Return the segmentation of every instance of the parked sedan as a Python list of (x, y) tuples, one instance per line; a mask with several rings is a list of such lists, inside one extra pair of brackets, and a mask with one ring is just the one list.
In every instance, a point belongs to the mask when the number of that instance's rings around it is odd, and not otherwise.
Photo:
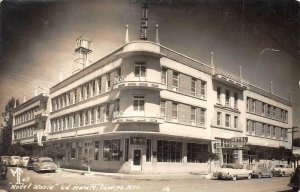
[(10, 156), (8, 161), (8, 165), (11, 166), (18, 166), (21, 159), (21, 157), (19, 156)]
[(29, 170), (33, 169), (33, 163), (37, 161), (38, 157), (30, 157), (28, 162), (27, 165), (27, 169)]
[(252, 177), (260, 178), (263, 177), (267, 177), (272, 178), (273, 175), (271, 170), (268, 168), (267, 168), (266, 164), (257, 164), (259, 165), (254, 164), (250, 164), (246, 166), (247, 171), (248, 170), (251, 170), (252, 172)]
[(1, 179), (5, 179), (7, 174), (7, 169), (6, 164), (0, 163), (0, 177)]
[(291, 165), (283, 164), (277, 164), (279, 165), (275, 165), (274, 170), (273, 168), (272, 173), (275, 177), (275, 175), (281, 176), (290, 175), (292, 176), (294, 174), (294, 170)]
[(41, 157), (37, 159), (37, 161), (33, 163), (33, 170), (36, 172), (40, 172), (44, 171), (55, 172), (57, 168), (57, 165), (54, 163), (52, 158), (46, 157)]
[(230, 179), (235, 180), (239, 178), (246, 178), (251, 179), (252, 175), (252, 170), (248, 170), (243, 168), (243, 165), (235, 163), (230, 163), (232, 164), (226, 164), (222, 165), (222, 166), (218, 171), (214, 173), (214, 176), (218, 178), (219, 179)]
[(29, 157), (21, 157), (21, 159), (19, 163), (19, 166), (22, 167), (27, 167), (27, 165), (29, 161)]

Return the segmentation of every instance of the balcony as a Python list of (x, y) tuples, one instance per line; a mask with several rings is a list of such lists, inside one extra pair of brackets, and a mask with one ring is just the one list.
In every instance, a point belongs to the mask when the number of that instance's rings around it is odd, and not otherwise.
[(113, 112), (113, 118), (112, 123), (146, 123), (159, 124), (163, 123), (164, 119), (163, 117), (161, 117), (158, 113), (156, 117), (150, 116), (144, 116), (146, 115), (140, 116), (129, 116), (125, 115), (120, 111), (117, 111)]
[(148, 81), (147, 80), (141, 81), (128, 81), (122, 76), (118, 77), (117, 76), (114, 80), (113, 89), (132, 89), (143, 88), (155, 90), (162, 90), (166, 89), (166, 85), (161, 83)]
[(44, 109), (34, 112), (34, 116), (36, 117), (37, 116), (46, 117), (50, 114)]

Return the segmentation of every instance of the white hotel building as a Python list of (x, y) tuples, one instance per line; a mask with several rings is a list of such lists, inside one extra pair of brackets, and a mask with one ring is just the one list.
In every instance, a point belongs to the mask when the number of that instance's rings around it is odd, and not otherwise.
[[(24, 129), (33, 127), (33, 131), (42, 130), (47, 137), (42, 143), (47, 144), (61, 144), (65, 150), (65, 156), (60, 166), (79, 169), (84, 169), (83, 157), (90, 157), (92, 161), (91, 169), (97, 171), (120, 172), (128, 173), (133, 172), (151, 173), (205, 171), (208, 164), (208, 152), (219, 153), (220, 159), (214, 163), (218, 166), (224, 163), (236, 162), (246, 164), (253, 161), (255, 157), (251, 148), (264, 148), (273, 150), (283, 147), (287, 149), (291, 148), (291, 134), (286, 133), (292, 126), (292, 103), (272, 93), (259, 88), (240, 78), (229, 73), (215, 69), (213, 63), (205, 64), (161, 45), (157, 42), (139, 40), (128, 42), (113, 52), (101, 59), (80, 69), (70, 77), (51, 87), (47, 106), (43, 108), (47, 111), (45, 127), (38, 127), (29, 119), (19, 117), (23, 113), (36, 107), (31, 100), (24, 103), (14, 110), (13, 142), (34, 146), (33, 134), (18, 134)], [(82, 49), (85, 54), (89, 52), (89, 42), (81, 38), (76, 50)], [(235, 145), (230, 141), (239, 138), (245, 139), (245, 145)], [(272, 155), (264, 157), (270, 160), (274, 159)]]

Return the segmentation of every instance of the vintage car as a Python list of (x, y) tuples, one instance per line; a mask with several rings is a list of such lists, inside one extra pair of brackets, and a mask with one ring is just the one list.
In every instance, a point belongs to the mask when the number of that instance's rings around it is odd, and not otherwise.
[(41, 157), (37, 158), (37, 161), (33, 163), (33, 170), (36, 172), (47, 172), (45, 171), (52, 172), (56, 172), (57, 166), (53, 161), (53, 159), (48, 157)]
[(7, 171), (7, 169), (6, 164), (4, 164), (0, 162), (0, 179), (6, 179)]
[(221, 166), (222, 167), (212, 174), (219, 179), (230, 179), (235, 180), (239, 178), (246, 178), (251, 179), (252, 175), (252, 170), (248, 170), (243, 168), (243, 165), (235, 163), (231, 163), (229, 164), (225, 164)]
[(293, 175), (294, 173), (294, 169), (291, 165), (285, 164), (277, 164), (279, 165), (275, 165), (274, 170), (273, 168), (272, 173), (274, 176), (278, 176)]
[(8, 160), (8, 165), (11, 166), (18, 166), (20, 162), (21, 158), (20, 156), (10, 156)]
[(28, 163), (27, 164), (27, 168), (28, 170), (32, 170), (33, 168), (33, 163), (37, 161), (38, 157), (30, 157)]
[(21, 159), (19, 163), (19, 166), (22, 167), (27, 167), (28, 161), (29, 161), (29, 157), (21, 157)]
[(6, 165), (8, 165), (9, 156), (0, 156), (0, 163), (2, 163)]
[(260, 178), (263, 177), (267, 177), (272, 178), (273, 175), (271, 169), (268, 168), (266, 164), (250, 164), (246, 166), (247, 171), (248, 170), (252, 170), (252, 177)]

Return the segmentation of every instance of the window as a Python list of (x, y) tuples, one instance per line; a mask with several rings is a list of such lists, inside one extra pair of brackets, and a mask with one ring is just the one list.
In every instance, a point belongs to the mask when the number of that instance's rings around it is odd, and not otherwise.
[(217, 87), (217, 103), (221, 104), (221, 88), (219, 87)]
[(269, 137), (271, 136), (271, 132), (270, 125), (266, 124), (265, 123), (266, 129), (266, 136)]
[(94, 144), (94, 160), (99, 160), (99, 141), (95, 141)]
[(173, 91), (178, 91), (179, 83), (179, 74), (178, 73), (174, 71), (173, 74)]
[(105, 120), (108, 121), (110, 116), (110, 103), (106, 103), (105, 108)]
[(237, 109), (238, 107), (238, 93), (234, 93), (234, 108)]
[(75, 112), (72, 117), (72, 128), (76, 127), (75, 126)]
[(287, 122), (288, 120), (288, 111), (285, 111), (284, 118), (284, 122)]
[(192, 107), (191, 108), (191, 125), (196, 125), (196, 108)]
[(85, 123), (83, 124), (88, 125), (89, 125), (89, 120), (90, 122), (89, 117), (89, 112), (87, 109), (85, 112), (85, 118), (84, 119)]
[(206, 95), (206, 82), (202, 81), (201, 82), (201, 93), (200, 91), (201, 96), (199, 96), (203, 99), (205, 99)]
[(161, 106), (160, 104), (161, 108), (160, 112), (161, 110), (161, 117), (165, 117), (166, 115), (166, 101), (162, 100), (161, 101)]
[(264, 138), (266, 129), (266, 124), (262, 124), (262, 135)]
[(270, 116), (271, 114), (271, 105), (266, 106), (268, 107), (267, 110), (267, 115)]
[(231, 115), (227, 114), (225, 116), (225, 125), (226, 127), (230, 127), (230, 116)]
[(201, 109), (200, 112), (200, 126), (205, 126), (205, 109)]
[(107, 91), (110, 91), (111, 89), (111, 77), (110, 73), (108, 73), (106, 74), (107, 84)]
[(102, 106), (97, 106), (97, 123), (101, 122), (100, 121), (101, 107)]
[(90, 87), (90, 83), (87, 83), (85, 87), (86, 87), (86, 98), (89, 98), (90, 96), (90, 92), (91, 88)]
[(136, 111), (144, 111), (145, 103), (145, 101), (144, 96), (134, 96), (133, 107), (135, 112)]
[(65, 128), (68, 129), (69, 127), (69, 116), (66, 116), (65, 119)]
[(76, 89), (75, 88), (73, 93), (74, 99), (74, 103), (77, 103), (78, 102), (77, 93)]
[(249, 111), (250, 109), (250, 98), (247, 97), (247, 105), (246, 103), (247, 107), (246, 105), (246, 111)]
[(252, 113), (253, 111), (255, 114), (256, 108), (256, 102), (253, 98), (252, 100), (252, 107), (251, 105), (252, 109)]
[(283, 140), (287, 140), (287, 133), (286, 129), (282, 128), (282, 138)]
[(98, 83), (98, 94), (101, 94), (102, 86), (101, 76), (100, 78), (99, 76)]
[(167, 69), (166, 68), (162, 68), (161, 73), (161, 83), (166, 84), (167, 82)]
[(265, 107), (266, 109), (266, 104), (264, 103), (262, 103), (262, 116), (265, 116), (265, 111), (266, 113)]
[(234, 116), (234, 128), (238, 128), (238, 116)]
[(95, 121), (93, 120), (95, 120), (94, 109), (93, 107), (90, 112), (91, 125), (92, 123), (93, 125)]
[(207, 144), (203, 144), (187, 143), (187, 162), (194, 163), (203, 163), (207, 162), (207, 158), (206, 155), (208, 151), (208, 146)]
[(255, 135), (256, 122), (252, 122), (252, 130), (251, 130), (253, 135)]
[(226, 90), (225, 93), (225, 104), (226, 106), (230, 106), (230, 91)]
[(79, 117), (79, 126), (83, 126), (83, 122), (84, 116), (83, 111), (81, 111)]
[(152, 148), (152, 140), (151, 139), (147, 139), (147, 143), (146, 156), (146, 162), (151, 162), (151, 158)]
[(176, 103), (172, 103), (172, 119), (177, 119), (178, 117), (178, 104)]
[(94, 80), (91, 82), (92, 86), (91, 84), (92, 87), (91, 92), (91, 96), (97, 95), (96, 94), (96, 81)]
[(157, 161), (160, 162), (182, 162), (182, 143), (180, 142), (170, 141), (162, 140), (158, 140), (157, 143)]
[(144, 63), (136, 63), (135, 66), (135, 77), (146, 77), (146, 64)]
[(273, 106), (273, 116), (275, 119), (276, 115), (276, 108), (277, 107)]
[(273, 129), (272, 134), (273, 138), (277, 137), (276, 136), (276, 127), (271, 128)]
[(104, 140), (103, 149), (103, 157), (104, 161), (118, 161), (120, 158), (120, 140), (118, 139), (114, 139), (116, 140)]
[(217, 125), (220, 126), (221, 126), (222, 119), (221, 112), (217, 112)]
[(66, 129), (65, 128), (65, 119), (63, 117), (61, 120), (60, 118), (62, 130)]
[(197, 79), (193, 78), (191, 80), (191, 94), (192, 96), (196, 96), (196, 80)]
[(81, 101), (84, 100), (84, 87), (82, 85), (80, 88), (80, 97)]

